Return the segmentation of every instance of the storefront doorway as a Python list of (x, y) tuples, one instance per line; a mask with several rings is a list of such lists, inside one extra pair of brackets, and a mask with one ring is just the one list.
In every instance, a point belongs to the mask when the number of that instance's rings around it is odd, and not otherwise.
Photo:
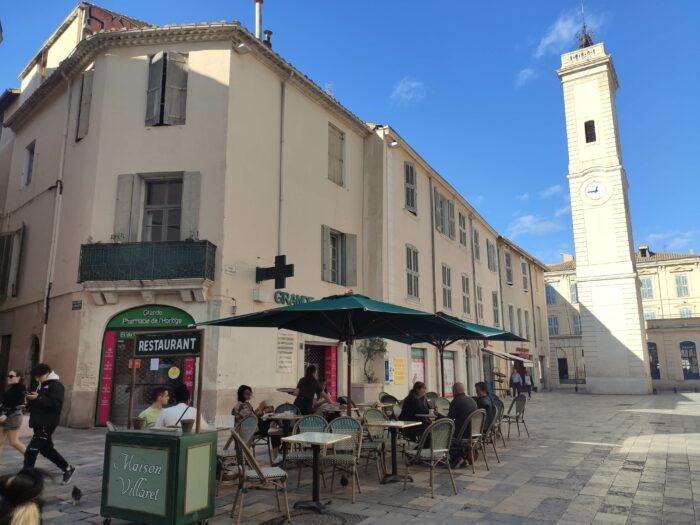
[(317, 369), (319, 380), (325, 381), (325, 386), (332, 400), (337, 398), (337, 346), (327, 346), (307, 344), (304, 351), (304, 369), (310, 365), (315, 365)]
[(194, 379), (196, 376), (195, 359), (190, 357), (174, 357), (132, 360), (135, 335), (140, 332), (168, 329), (182, 329), (195, 322), (187, 312), (177, 308), (161, 305), (147, 305), (122, 312), (114, 317), (108, 322), (103, 339), (103, 347), (100, 371), (100, 384), (96, 412), (96, 425), (104, 425), (108, 420), (117, 425), (127, 425), (132, 367), (136, 368), (136, 385), (134, 395), (134, 413), (137, 414), (151, 403), (150, 394), (155, 386), (163, 385), (171, 389), (180, 384), (185, 384), (193, 395), (195, 391)]

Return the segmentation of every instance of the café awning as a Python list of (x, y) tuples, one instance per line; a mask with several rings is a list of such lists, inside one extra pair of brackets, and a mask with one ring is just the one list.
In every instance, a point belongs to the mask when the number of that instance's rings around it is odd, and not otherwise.
[(482, 348), (483, 353), (484, 352), (503, 359), (517, 361), (522, 362), (524, 366), (532, 367), (533, 363), (532, 361), (509, 353), (503, 352), (488, 348)]

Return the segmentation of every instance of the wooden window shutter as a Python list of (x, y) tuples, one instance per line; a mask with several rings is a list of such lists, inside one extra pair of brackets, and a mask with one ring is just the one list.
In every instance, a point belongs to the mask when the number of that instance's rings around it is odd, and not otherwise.
[(9, 276), (8, 289), (12, 297), (17, 297), (18, 293), (20, 275), (20, 271), (22, 264), (22, 256), (24, 241), (25, 229), (25, 225), (22, 225), (19, 229), (15, 231), (12, 237), (10, 265)]
[(186, 115), (187, 85), (188, 79), (188, 53), (167, 52), (164, 104), (163, 124), (172, 125), (185, 125)]
[(76, 142), (88, 135), (90, 111), (94, 71), (90, 70), (84, 72), (82, 76), (82, 81), (78, 119), (76, 131)]
[(449, 237), (451, 239), (455, 239), (455, 210), (453, 201), (448, 201), (448, 221), (449, 227), (448, 225)]
[(345, 285), (350, 286), (357, 286), (357, 235), (353, 234), (345, 234)]
[(5, 233), (0, 236), (0, 298), (5, 298), (7, 294), (12, 252), (13, 235), (10, 233)]
[(322, 248), (321, 252), (322, 258), (322, 281), (331, 282), (331, 231), (329, 227), (325, 225), (322, 225)]
[(434, 191), (433, 205), (435, 220), (435, 225), (438, 230), (440, 230), (441, 226), (440, 198), (440, 194), (435, 186)]
[(136, 174), (119, 174), (117, 182), (117, 193), (115, 209), (115, 216), (113, 240), (116, 242), (138, 242), (138, 228), (140, 216), (141, 196), (141, 181)]
[(153, 126), (161, 124), (161, 106), (164, 53), (160, 52), (152, 56), (149, 68), (145, 124), (148, 126)]
[(200, 172), (185, 172), (183, 175), (183, 184), (181, 210), (181, 221), (180, 232), (181, 240), (194, 239), (198, 239), (198, 224), (200, 203), (201, 185), (201, 176)]

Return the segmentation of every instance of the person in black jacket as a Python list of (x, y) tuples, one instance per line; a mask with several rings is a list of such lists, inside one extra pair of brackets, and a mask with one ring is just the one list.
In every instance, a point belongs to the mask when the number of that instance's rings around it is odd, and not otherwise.
[(33, 430), (33, 436), (25, 452), (24, 469), (33, 469), (39, 452), (63, 471), (62, 485), (68, 484), (71, 480), (76, 468), (69, 464), (54, 447), (52, 435), (58, 425), (64, 399), (64, 387), (59, 381), (59, 376), (53, 372), (50, 366), (44, 363), (39, 363), (32, 371), (32, 376), (36, 378), (40, 385), (37, 392), (28, 393), (26, 397), (29, 404), (30, 416), (29, 425)]
[(26, 388), (19, 373), (15, 370), (9, 370), (7, 377), (7, 382), (9, 386), (5, 392), (0, 407), (0, 452), (2, 451), (3, 445), (3, 439), (6, 435), (10, 445), (24, 455), (26, 448), (18, 438), (19, 430), (21, 426), (23, 418), (22, 413), (22, 408), (25, 403)]
[(429, 422), (416, 414), (428, 414), (430, 410), (426, 397), (427, 387), (423, 382), (417, 381), (409, 392), (407, 397), (403, 401), (399, 418), (402, 421), (417, 421), (421, 423), (421, 426), (411, 427), (404, 429), (403, 433), (410, 439), (414, 441), (418, 441), (424, 430), (429, 426)]

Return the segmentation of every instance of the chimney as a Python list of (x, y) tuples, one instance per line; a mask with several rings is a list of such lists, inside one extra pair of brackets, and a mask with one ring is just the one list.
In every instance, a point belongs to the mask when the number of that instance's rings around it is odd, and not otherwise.
[(263, 0), (255, 0), (255, 37), (260, 40), (262, 33), (262, 8)]
[(264, 33), (265, 37), (263, 43), (266, 46), (271, 49), (272, 47), (271, 41), (272, 31), (270, 30), (265, 30)]
[(562, 253), (563, 262), (569, 262), (574, 261), (574, 258), (572, 254), (566, 253)]

